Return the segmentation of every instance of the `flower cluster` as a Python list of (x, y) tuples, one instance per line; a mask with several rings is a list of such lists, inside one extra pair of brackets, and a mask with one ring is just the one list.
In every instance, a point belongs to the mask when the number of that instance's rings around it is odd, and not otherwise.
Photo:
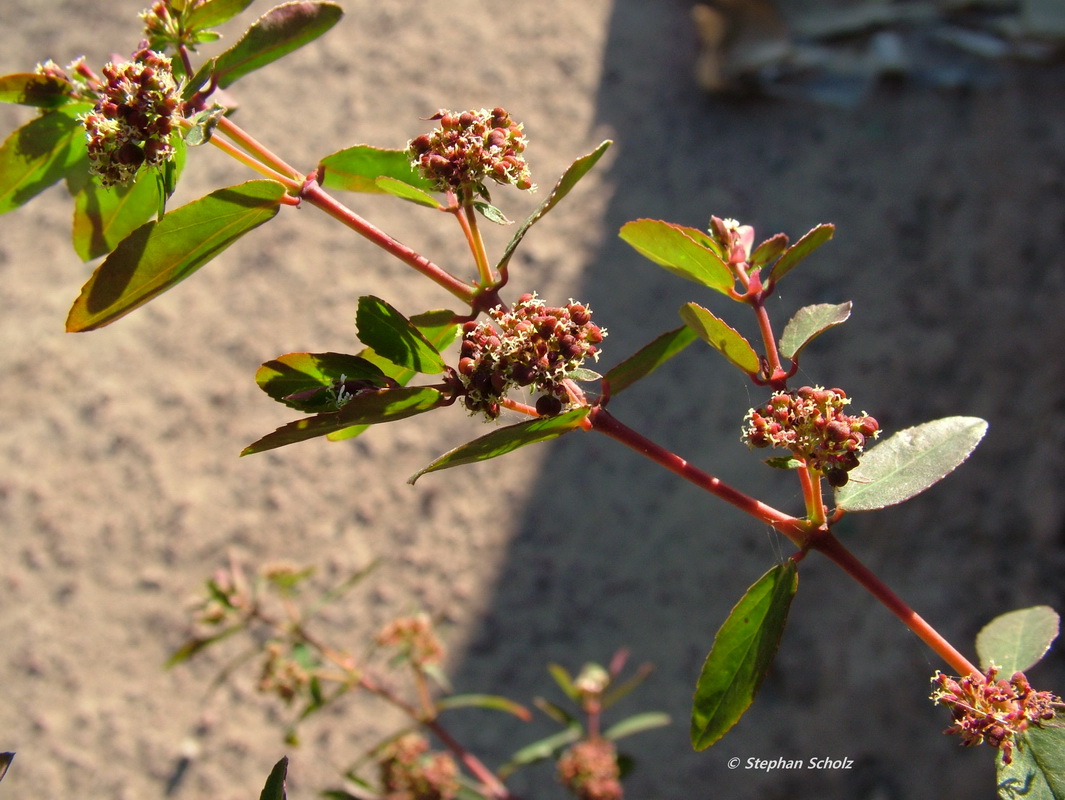
[[(58, 87), (73, 99), (91, 102), (96, 102), (96, 93), (93, 88), (94, 75), (85, 64), (84, 57), (79, 57), (63, 69), (51, 59), (36, 66), (35, 73), (49, 80), (52, 85), (49, 89)], [(32, 98), (20, 98), (21, 103)]]
[(447, 800), (456, 796), (459, 790), (457, 765), (449, 754), (442, 752), (431, 752), (428, 741), (418, 733), (407, 733), (391, 743), (379, 764), (385, 800)]
[(170, 59), (158, 52), (143, 47), (127, 62), (106, 64), (102, 69), (106, 82), (101, 88), (99, 98), (93, 110), (81, 117), (87, 133), (91, 172), (99, 177), (104, 186), (130, 183), (142, 166), (159, 166), (173, 157), (173, 148), (169, 140), (176, 126), (174, 116), (180, 105), (177, 84), (173, 76)]
[(419, 136), (409, 142), (408, 150), (413, 166), (440, 191), (452, 191), (465, 199), (474, 194), (490, 197), (484, 183), (488, 178), (502, 185), (513, 185), (519, 189), (534, 189), (528, 167), (522, 154), (527, 144), (521, 125), (515, 122), (503, 108), (496, 108), (491, 111), (483, 109), (458, 113), (442, 110), (430, 118), (441, 123), (436, 130)]
[(458, 370), (465, 387), (465, 405), (472, 413), (480, 412), (490, 419), (498, 418), (500, 411), (500, 403), (512, 387), (531, 387), (543, 393), (536, 403), (537, 412), (543, 416), (557, 415), (570, 398), (565, 385), (566, 378), (579, 369), (587, 356), (598, 358), (600, 344), (606, 332), (591, 322), (590, 309), (573, 301), (562, 307), (549, 307), (534, 294), (523, 294), (511, 311), (498, 306), (489, 312), (489, 319), (464, 324)]
[(414, 616), (396, 619), (386, 624), (377, 634), (376, 641), (378, 645), (402, 648), (411, 662), (420, 667), (439, 665), (445, 654), (444, 648), (434, 631), (428, 614), (421, 613)]
[(601, 738), (578, 741), (562, 755), (558, 762), (558, 773), (560, 782), (581, 800), (619, 800), (623, 796), (616, 750), (612, 742)]
[(879, 425), (875, 419), (866, 415), (847, 415), (843, 409), (850, 401), (842, 390), (806, 386), (797, 390), (775, 393), (765, 406), (750, 410), (745, 419), (743, 439), (750, 447), (778, 447), (787, 449), (810, 466), (825, 474), (830, 484), (837, 487), (845, 485), (848, 480), (848, 472), (856, 467), (867, 438), (879, 436)]
[(271, 641), (264, 648), (264, 660), (257, 687), (259, 691), (265, 694), (275, 694), (286, 703), (290, 703), (311, 685), (312, 676), (306, 665), (299, 659), (293, 651), (288, 652), (285, 645), (277, 641)]
[(1017, 672), (1008, 680), (996, 679), (998, 668), (993, 666), (984, 674), (975, 673), (964, 678), (953, 678), (939, 672), (932, 678), (933, 688), (931, 698), (935, 703), (947, 706), (951, 712), (954, 723), (943, 733), (960, 735), (963, 746), (975, 746), (985, 742), (992, 747), (1001, 750), (1004, 764), (1011, 764), (1015, 735), (1024, 731), (1032, 724), (1038, 725), (1055, 717), (1055, 707), (1061, 701), (1050, 692), (1033, 690), (1023, 673)]

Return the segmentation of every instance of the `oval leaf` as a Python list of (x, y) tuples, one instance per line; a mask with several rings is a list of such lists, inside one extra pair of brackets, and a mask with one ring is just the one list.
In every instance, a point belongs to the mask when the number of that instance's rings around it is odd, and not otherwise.
[(769, 277), (769, 282), (774, 283), (781, 278), (815, 250), (833, 237), (835, 227), (831, 224), (820, 224), (800, 238), (793, 246), (786, 250), (774, 266)]
[(668, 360), (679, 353), (698, 338), (692, 329), (685, 325), (660, 336), (633, 355), (607, 372), (605, 379), (609, 384), (611, 396), (616, 395), (639, 380), (647, 376)]
[(41, 108), (55, 108), (71, 102), (70, 92), (73, 88), (73, 84), (59, 78), (35, 73), (18, 73), (0, 76), (0, 102), (14, 103)]
[(277, 214), (286, 187), (274, 181), (258, 180), (219, 190), (166, 214), (159, 221), (146, 223), (124, 240), (98, 268), (83, 288), (68, 315), (67, 330), (73, 332), (93, 330), (108, 324), (147, 302), (187, 277), (208, 262), (249, 231), (269, 220)]
[(553, 439), (578, 428), (591, 409), (587, 407), (581, 407), (553, 417), (542, 417), (495, 430), (488, 434), (454, 449), (440, 457), (408, 479), (408, 483), (413, 484), (424, 474), (462, 465), (475, 463), (504, 455), (524, 446)]
[(688, 303), (680, 309), (680, 315), (685, 324), (704, 340), (720, 352), (732, 363), (751, 376), (757, 374), (760, 369), (759, 357), (745, 338), (706, 309), (694, 303)]
[(779, 342), (781, 355), (786, 358), (794, 360), (805, 346), (824, 331), (848, 320), (853, 304), (849, 301), (842, 304), (816, 304), (800, 308), (786, 325)]
[(987, 624), (977, 635), (976, 646), (981, 668), (986, 670), (993, 664), (1000, 668), (1001, 676), (1007, 678), (1017, 671), (1024, 672), (1039, 661), (1049, 649), (1059, 632), (1059, 615), (1049, 606), (1037, 606), (1006, 613), (997, 617)]
[(728, 266), (713, 250), (699, 243), (680, 227), (660, 220), (643, 219), (627, 223), (621, 228), (619, 236), (642, 255), (676, 275), (727, 294), (734, 284), (734, 278)]
[(342, 383), (348, 393), (359, 390), (351, 384), (367, 382), (379, 387), (387, 384), (387, 378), (376, 365), (364, 358), (351, 355), (328, 352), (324, 353), (290, 353), (263, 364), (256, 373), (256, 383), (275, 400), (302, 411), (313, 413), (338, 410), (337, 386)]
[(864, 453), (858, 467), (850, 473), (850, 482), (836, 490), (837, 507), (847, 511), (864, 511), (878, 509), (902, 502), (922, 492), (942, 479), (964, 462), (986, 433), (987, 423), (979, 418), (958, 416), (931, 421), (899, 432)]
[(693, 704), (691, 734), (693, 747), (700, 751), (713, 744), (732, 728), (750, 706), (775, 657), (798, 581), (796, 565), (789, 559), (784, 564), (776, 565), (747, 590), (717, 633), (711, 650), (704, 664), (696, 689)]
[(44, 190), (75, 171), (88, 170), (86, 139), (83, 126), (76, 118), (78, 114), (91, 110), (91, 106), (84, 103), (77, 103), (46, 113), (14, 131), (0, 147), (0, 214), (10, 211), (22, 205)]
[(750, 256), (749, 264), (752, 269), (756, 268), (760, 268), (777, 259), (787, 248), (789, 240), (786, 234), (778, 233), (761, 243)]
[(504, 277), (511, 257), (529, 229), (571, 191), (578, 181), (593, 168), (612, 143), (612, 140), (605, 140), (592, 152), (576, 159), (565, 171), (547, 197), (518, 228), (505, 249), (502, 257), (497, 265), (497, 269)]
[(235, 45), (217, 57), (215, 74), (220, 88), (226, 88), (245, 75), (278, 59), (321, 36), (339, 21), (343, 13), (339, 5), (327, 2), (296, 1), (283, 3), (270, 10), (252, 25)]
[(1008, 800), (1062, 800), (1065, 796), (1065, 728), (1048, 726), (1040, 727), (1033, 726), (1017, 736), (1017, 745), (1013, 751), (1011, 764), (1005, 765), (1001, 757), (996, 757), (998, 788), (999, 797)]
[(421, 176), (411, 165), (410, 157), (405, 150), (384, 149), (366, 145), (356, 145), (324, 157), (320, 163), (319, 183), (326, 188), (358, 192), (382, 193), (390, 190), (376, 184), (378, 177), (388, 177), (414, 188), (426, 191), (432, 189), (432, 183)]
[(386, 302), (373, 296), (364, 296), (359, 298), (356, 323), (360, 340), (371, 348), (379, 355), (399, 366), (419, 373), (436, 374), (443, 372), (446, 366), (439, 352), (426, 338), (413, 323)]
[(362, 392), (354, 395), (339, 411), (324, 413), (294, 421), (263, 437), (241, 451), (242, 456), (261, 452), (318, 437), (356, 425), (366, 425), (394, 421), (423, 413), (445, 404), (449, 399), (438, 390), (430, 387), (401, 387)]

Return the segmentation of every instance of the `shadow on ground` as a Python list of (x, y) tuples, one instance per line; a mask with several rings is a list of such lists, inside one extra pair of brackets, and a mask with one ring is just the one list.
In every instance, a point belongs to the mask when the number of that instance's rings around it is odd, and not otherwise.
[[(803, 382), (841, 386), (889, 432), (950, 413), (988, 418), (992, 432), (966, 467), (914, 504), (846, 522), (841, 529), (854, 550), (935, 625), (967, 650), (978, 628), (998, 612), (1039, 602), (1062, 607), (1058, 573), (1062, 564), (1062, 329), (1057, 310), (1065, 299), (1061, 252), (1065, 237), (1065, 93), (1061, 69), (1002, 66), (993, 85), (973, 91), (940, 92), (906, 85), (882, 86), (856, 110), (754, 100), (728, 102), (702, 97), (690, 78), (694, 44), (685, 3), (619, 0), (614, 8), (597, 110), (617, 139), (607, 231), (642, 216), (704, 227), (709, 214), (737, 217), (767, 236), (781, 230), (795, 238), (819, 222), (836, 222), (838, 237), (788, 278), (775, 311), (779, 326), (803, 303), (855, 301), (853, 321), (818, 342), (804, 360)], [(629, 789), (632, 797), (874, 797), (993, 796), (991, 753), (963, 751), (940, 733), (948, 718), (929, 704), (927, 679), (941, 664), (884, 609), (822, 559), (810, 558), (800, 570), (800, 587), (778, 663), (752, 710), (731, 735), (709, 751), (693, 754), (686, 740), (691, 691), (714, 632), (742, 591), (789, 550), (774, 534), (603, 437), (573, 435), (553, 445), (499, 579), (493, 604), (454, 679), (459, 690), (493, 686), (513, 697), (558, 696), (544, 668), (552, 660), (575, 670), (588, 659), (605, 663), (621, 645), (658, 667), (650, 682), (617, 711), (666, 710), (675, 725), (625, 742), (639, 762)], [(612, 408), (622, 419), (745, 490), (760, 491), (789, 512), (800, 508), (788, 475), (769, 474), (738, 440), (744, 410), (764, 396), (706, 348), (697, 344), (658, 375), (616, 400)], [(606, 368), (677, 322), (676, 308), (692, 298), (720, 309), (726, 301), (653, 267), (614, 238), (606, 239), (587, 269), (581, 294), (609, 330)], [(827, 756), (854, 760), (851, 770), (729, 771), (732, 756), (807, 760)], [(466, 734), (499, 758), (552, 728), (543, 720), (529, 729), (515, 723), (490, 741), (475, 729)], [(1057, 656), (1035, 677), (1059, 688), (1065, 671)]]

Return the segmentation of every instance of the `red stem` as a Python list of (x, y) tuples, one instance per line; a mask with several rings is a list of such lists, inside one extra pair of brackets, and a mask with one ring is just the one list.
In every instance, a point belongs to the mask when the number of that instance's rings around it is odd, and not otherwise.
[(694, 467), (683, 459), (624, 425), (602, 408), (594, 408), (589, 416), (593, 429), (612, 437), (689, 481), (773, 527), (802, 550), (813, 549), (821, 552), (871, 593), (961, 676), (980, 671), (839, 542), (825, 525), (816, 526), (809, 522), (789, 516), (727, 485), (717, 478)]
[(597, 406), (589, 415), (592, 429), (609, 436), (631, 448), (678, 475), (773, 527), (799, 547), (804, 547), (810, 532), (809, 527), (805, 522), (782, 512), (726, 484), (718, 478), (693, 466), (687, 461), (624, 425), (603, 408)]
[(323, 190), (316, 180), (309, 180), (305, 184), (299, 196), (330, 215), (401, 261), (432, 280), (468, 305), (474, 305), (478, 294), (476, 288), (463, 282), (409, 247), (397, 241), (347, 207)]
[(810, 543), (810, 547), (820, 552), (831, 560), (871, 593), (961, 676), (978, 673), (979, 669), (970, 662), (848, 550), (834, 535), (824, 530)]

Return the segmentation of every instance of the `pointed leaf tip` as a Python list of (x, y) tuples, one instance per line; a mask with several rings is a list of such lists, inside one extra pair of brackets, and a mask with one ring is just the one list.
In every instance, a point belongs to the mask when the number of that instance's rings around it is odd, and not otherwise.
[(761, 369), (759, 357), (747, 340), (730, 326), (707, 309), (695, 303), (688, 303), (680, 309), (680, 315), (685, 324), (705, 341), (716, 349), (732, 363), (749, 375), (756, 375)]
[(277, 215), (285, 188), (282, 184), (267, 180), (254, 180), (239, 185), (221, 189), (166, 214), (159, 220), (144, 224), (123, 240), (95, 271), (70, 310), (67, 321), (67, 331), (74, 332), (93, 330), (108, 324), (141, 306), (186, 278), (251, 230)]
[(691, 738), (694, 749), (702, 750), (714, 744), (732, 728), (751, 705), (776, 655), (798, 582), (796, 564), (789, 559), (785, 563), (774, 566), (747, 590), (718, 631), (699, 678), (693, 700)]
[(286, 800), (287, 796), (286, 789), (288, 759), (285, 755), (275, 764), (260, 795), (260, 800)]
[(541, 417), (494, 430), (488, 434), (451, 450), (409, 478), (407, 482), (413, 485), (423, 474), (449, 468), (479, 462), (504, 455), (522, 447), (552, 439), (577, 429), (590, 411), (590, 407), (580, 407), (553, 417)]
[(397, 365), (418, 373), (439, 374), (447, 367), (439, 352), (416, 326), (386, 301), (373, 296), (359, 297), (356, 319), (356, 324), (360, 340), (373, 349), (376, 353)]

